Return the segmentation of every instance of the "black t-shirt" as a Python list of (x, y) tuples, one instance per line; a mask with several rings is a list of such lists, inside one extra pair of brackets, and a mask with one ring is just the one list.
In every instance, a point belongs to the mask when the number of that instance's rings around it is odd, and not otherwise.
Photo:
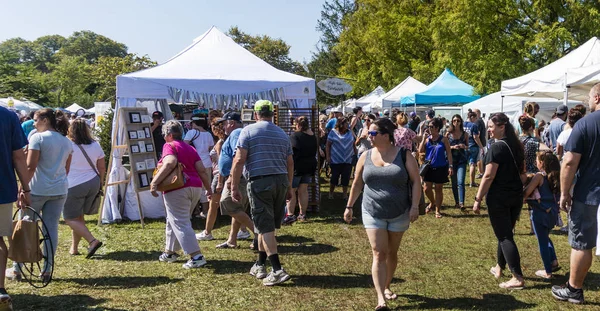
[(490, 187), (489, 192), (490, 195), (517, 195), (522, 194), (523, 187), (517, 167), (510, 150), (504, 139), (502, 141), (498, 140), (491, 145), (490, 149), (486, 155), (485, 162), (486, 165), (492, 162), (498, 164), (498, 168), (494, 179)]
[(479, 137), (483, 146), (485, 147), (486, 145), (487, 131), (487, 127), (484, 121), (480, 117), (475, 123), (478, 128), (479, 132)]
[(317, 161), (316, 156), (318, 147), (317, 140), (315, 135), (309, 135), (303, 132), (293, 132), (290, 138), (293, 152), (294, 166), (294, 175), (299, 176), (301, 175), (312, 174), (316, 171), (317, 165)]
[(566, 152), (572, 152), (580, 154), (581, 156), (577, 174), (577, 180), (574, 190), (574, 199), (585, 204), (597, 206), (600, 204), (600, 110), (590, 114), (577, 122), (574, 126), (570, 136), (564, 148)]
[(157, 159), (160, 159), (162, 152), (163, 147), (166, 142), (162, 134), (162, 126), (158, 126), (153, 132), (153, 136), (155, 152), (157, 156)]
[(407, 127), (415, 132), (416, 132), (417, 128), (419, 124), (415, 119), (411, 119), (411, 121), (410, 119), (407, 125)]

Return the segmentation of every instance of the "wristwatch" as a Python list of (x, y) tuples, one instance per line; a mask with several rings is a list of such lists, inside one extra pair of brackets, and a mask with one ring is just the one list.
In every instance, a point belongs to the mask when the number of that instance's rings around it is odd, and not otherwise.
[(450, 163), (449, 168), (453, 168), (453, 165), (451, 164)]
[(475, 202), (476, 202), (480, 203), (481, 201), (481, 199), (478, 199), (476, 195), (474, 198)]

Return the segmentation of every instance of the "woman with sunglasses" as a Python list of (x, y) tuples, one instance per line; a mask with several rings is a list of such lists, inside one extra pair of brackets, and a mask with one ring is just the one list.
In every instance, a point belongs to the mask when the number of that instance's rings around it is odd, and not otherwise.
[(354, 135), (349, 129), (349, 120), (345, 117), (341, 117), (336, 120), (335, 128), (329, 133), (326, 146), (326, 151), (327, 161), (330, 165), (331, 171), (330, 187), (329, 194), (329, 199), (333, 199), (333, 194), (338, 183), (341, 176), (341, 184), (343, 188), (343, 198), (348, 199), (348, 188), (352, 166), (352, 161), (356, 151), (354, 144)]
[[(390, 287), (398, 262), (398, 250), (403, 234), (408, 228), (410, 223), (418, 219), (418, 208), (421, 192), (417, 162), (409, 151), (394, 145), (394, 135), (395, 127), (391, 120), (384, 118), (378, 120), (371, 124), (368, 132), (373, 148), (363, 153), (357, 163), (356, 172), (344, 216), (345, 222), (352, 222), (353, 211), (352, 207), (358, 198), (364, 186), (362, 205), (362, 220), (367, 233), (373, 254), (372, 275), (377, 294), (378, 304), (376, 310), (389, 310), (386, 305), (386, 300), (396, 299), (397, 295), (392, 292)], [(409, 194), (409, 182), (413, 191)]]
[[(440, 135), (440, 130), (443, 125), (441, 118), (434, 118), (428, 123), (428, 128), (424, 132), (423, 139), (419, 148), (419, 153), (425, 153), (425, 159), (430, 162), (430, 168), (423, 177), (425, 184), (424, 191), (431, 204), (427, 207), (426, 212), (430, 212), (433, 205), (435, 208), (435, 214), (436, 218), (441, 218), (440, 208), (443, 202), (443, 184), (448, 182), (448, 176), (453, 174), (453, 160), (449, 142), (447, 138)], [(435, 197), (434, 194), (434, 186), (435, 188)]]
[(468, 155), (467, 155), (469, 135), (464, 131), (462, 118), (459, 114), (455, 114), (452, 118), (452, 123), (449, 128), (447, 136), (450, 146), (455, 174), (451, 174), (452, 189), (456, 207), (464, 211), (466, 167), (467, 163)]
[(372, 148), (372, 145), (368, 135), (370, 125), (376, 120), (376, 116), (370, 113), (366, 119), (365, 118), (364, 124), (357, 136), (355, 144), (358, 148), (357, 153), (358, 158), (366, 151)]
[(524, 285), (523, 273), (521, 268), (519, 251), (514, 240), (514, 228), (521, 211), (523, 202), (523, 182), (526, 178), (525, 173), (524, 148), (517, 136), (514, 128), (505, 114), (497, 113), (491, 116), (488, 122), (488, 132), (495, 141), (486, 155), (485, 164), (485, 172), (475, 198), (473, 210), (477, 215), (480, 211), (481, 201), (485, 198), (491, 224), (498, 241), (497, 252), (497, 264), (489, 270), (497, 279), (501, 277), (507, 263), (513, 276), (510, 281), (499, 284), (500, 288), (515, 289), (522, 289)]

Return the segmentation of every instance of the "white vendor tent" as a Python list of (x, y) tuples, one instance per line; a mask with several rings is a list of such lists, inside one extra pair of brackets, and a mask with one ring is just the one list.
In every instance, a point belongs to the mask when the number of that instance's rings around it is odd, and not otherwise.
[(595, 64), (595, 65), (579, 68), (573, 69), (569, 69), (567, 73), (567, 86), (569, 89), (569, 94), (578, 95), (575, 99), (582, 100), (586, 100), (590, 90), (594, 84), (600, 82), (600, 64)]
[(384, 94), (385, 94), (385, 90), (380, 86), (378, 86), (372, 91), (368, 94), (360, 98), (355, 101), (354, 105), (362, 107), (367, 105), (372, 104), (372, 108), (381, 108), (381, 99)]
[(382, 97), (382, 109), (388, 109), (394, 107), (401, 107), (401, 98), (410, 95), (421, 92), (426, 89), (427, 86), (419, 81), (409, 76), (399, 84), (391, 90), (386, 93)]
[[(277, 104), (295, 107), (312, 107), (315, 103), (315, 80), (276, 69), (240, 46), (214, 26), (205, 33), (194, 40), (192, 44), (166, 62), (155, 67), (117, 77), (116, 111), (123, 107), (148, 107), (148, 113), (158, 110), (163, 112), (167, 120), (173, 118), (166, 101), (182, 103), (193, 102), (197, 103), (202, 107), (214, 109), (235, 109), (241, 107), (245, 101), (251, 104), (260, 99), (268, 99)], [(102, 216), (102, 223), (111, 223), (125, 217), (137, 221), (140, 217), (132, 182), (126, 187), (122, 185), (107, 186)], [(143, 209), (144, 217), (156, 218), (165, 216), (162, 198), (153, 198), (149, 191), (139, 192), (140, 201)], [(120, 180), (125, 180), (128, 173), (122, 164), (123, 153), (125, 149), (113, 148), (113, 162), (108, 183)], [(116, 118), (113, 121), (113, 145), (123, 146), (126, 140), (125, 124)], [(123, 213), (120, 212), (120, 203), (117, 197), (122, 197), (124, 201)]]
[(17, 111), (21, 112), (25, 111), (25, 113), (29, 113), (30, 111), (34, 111), (45, 108), (43, 106), (27, 100), (22, 100), (12, 99), (13, 103), (13, 107), (9, 107), (9, 102), (11, 98), (0, 98), (0, 106), (7, 108), (13, 109)]
[(65, 109), (69, 111), (74, 113), (81, 109), (85, 110), (86, 109), (76, 103), (75, 103), (66, 108)]
[[(502, 81), (501, 88), (502, 95), (524, 96), (564, 98), (566, 87), (567, 74), (569, 70), (600, 64), (600, 42), (595, 36), (584, 44), (558, 60), (544, 67), (523, 76), (508, 80)], [(572, 94), (568, 94), (568, 98), (581, 98), (580, 94), (575, 92)]]

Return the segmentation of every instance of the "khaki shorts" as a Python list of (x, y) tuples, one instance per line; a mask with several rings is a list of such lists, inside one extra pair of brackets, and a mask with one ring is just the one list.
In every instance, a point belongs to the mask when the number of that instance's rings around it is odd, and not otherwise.
[(284, 174), (280, 175), (272, 175), (250, 181), (248, 184), (248, 192), (252, 216), (255, 228), (255, 232), (262, 234), (273, 232), (281, 226), (281, 222), (283, 218), (286, 202), (286, 196), (289, 185), (288, 175)]
[(238, 188), (241, 194), (242, 199), (240, 203), (232, 201), (231, 189), (227, 188), (227, 184), (225, 184), (221, 195), (220, 204), (221, 215), (231, 215), (240, 212), (246, 212), (249, 204), (247, 189), (247, 181), (243, 178), (241, 178)]
[(13, 222), (12, 218), (13, 214), (13, 207), (14, 203), (7, 203), (5, 204), (0, 204), (0, 237), (5, 237), (12, 236), (12, 226)]

